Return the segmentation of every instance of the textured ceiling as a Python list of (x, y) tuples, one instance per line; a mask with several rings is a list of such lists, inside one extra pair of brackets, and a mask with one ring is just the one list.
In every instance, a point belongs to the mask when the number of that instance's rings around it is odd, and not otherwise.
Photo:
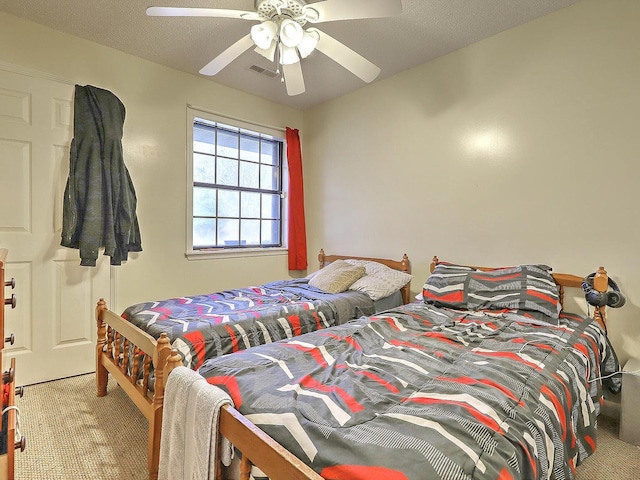
[[(161, 64), (196, 75), (200, 69), (230, 45), (248, 33), (254, 22), (236, 19), (147, 17), (145, 11), (148, 6), (202, 7), (247, 10), (254, 10), (253, 0), (84, 0), (0, 0), (1, 11)], [(579, 0), (402, 0), (403, 12), (397, 17), (322, 23), (316, 26), (362, 55), (380, 67), (382, 72), (376, 81), (380, 80), (577, 2)], [(299, 109), (309, 108), (367, 85), (320, 52), (315, 52), (301, 62), (307, 91), (291, 98), (278, 77), (270, 78), (249, 69), (253, 64), (273, 71), (273, 64), (250, 49), (215, 76), (204, 78)]]

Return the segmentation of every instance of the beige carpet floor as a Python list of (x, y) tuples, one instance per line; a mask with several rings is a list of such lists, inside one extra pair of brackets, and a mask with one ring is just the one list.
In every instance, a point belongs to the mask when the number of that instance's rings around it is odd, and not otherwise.
[[(147, 422), (123, 392), (110, 380), (107, 397), (96, 398), (94, 375), (90, 374), (25, 387), (25, 396), (17, 401), (21, 412), (21, 430), (27, 439), (27, 447), (24, 452), (16, 454), (16, 480), (143, 480), (147, 478), (146, 465), (146, 446)], [(577, 480), (640, 480), (640, 448), (618, 440), (618, 411), (614, 408), (599, 417), (598, 448), (595, 454), (578, 467)]]
[(640, 447), (624, 442), (618, 439), (619, 427), (619, 405), (610, 404), (598, 418), (597, 450), (592, 456), (586, 459), (582, 465), (578, 467), (576, 480), (640, 480)]
[(146, 458), (147, 421), (113, 380), (109, 381), (108, 396), (97, 398), (94, 374), (89, 374), (25, 387), (24, 397), (17, 401), (20, 412), (21, 432), (26, 437), (27, 445), (24, 452), (16, 454), (16, 480), (147, 480)]

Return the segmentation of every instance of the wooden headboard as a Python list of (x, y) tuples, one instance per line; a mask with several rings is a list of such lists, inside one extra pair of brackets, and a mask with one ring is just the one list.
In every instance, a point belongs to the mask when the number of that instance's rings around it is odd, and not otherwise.
[[(573, 274), (559, 273), (552, 273), (552, 277), (558, 286), (560, 303), (564, 308), (564, 288), (581, 288), (584, 278)], [(593, 284), (593, 288), (599, 292), (606, 292), (608, 288), (608, 276), (604, 267), (600, 266), (594, 277)], [(594, 307), (594, 312), (593, 317), (606, 332), (606, 310), (604, 306), (601, 307)], [(430, 271), (432, 274), (436, 266), (441, 261), (435, 255), (430, 265)], [(491, 267), (473, 266), (469, 264), (469, 267), (482, 271), (488, 271), (494, 269)]]
[[(405, 253), (400, 261), (380, 258), (342, 255), (326, 255), (323, 249), (321, 249), (318, 255), (319, 267), (321, 269), (334, 261), (350, 259), (364, 260), (377, 262), (385, 265), (395, 270), (410, 273), (410, 263), (407, 254)], [(403, 301), (406, 304), (411, 302), (410, 297), (410, 282), (401, 288), (401, 293)]]

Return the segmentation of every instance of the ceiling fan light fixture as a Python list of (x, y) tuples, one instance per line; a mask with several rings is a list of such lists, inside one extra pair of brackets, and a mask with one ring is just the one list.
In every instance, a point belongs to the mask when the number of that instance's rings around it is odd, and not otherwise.
[(259, 24), (255, 25), (251, 28), (251, 38), (258, 48), (265, 50), (269, 49), (274, 40), (277, 35), (277, 25), (272, 21), (266, 21)]
[(319, 40), (319, 34), (315, 31), (305, 31), (303, 37), (303, 38), (297, 47), (301, 57), (304, 58), (308, 57), (316, 48)]
[(304, 7), (303, 5), (303, 14), (307, 21), (314, 23), (316, 22), (320, 19), (320, 15), (318, 11), (315, 9), (309, 6), (305, 5)]
[(283, 44), (280, 44), (279, 48), (280, 52), (280, 64), (285, 65), (291, 65), (296, 63), (300, 61), (297, 51), (295, 47), (290, 47)]
[(317, 50), (348, 70), (365, 82), (372, 82), (380, 73), (380, 68), (323, 31), (312, 28), (302, 29), (309, 21), (311, 24), (346, 20), (387, 17), (400, 14), (402, 10), (402, 0), (315, 0), (309, 7), (306, 0), (254, 0), (255, 11), (248, 11), (232, 9), (175, 7), (149, 7), (146, 11), (148, 16), (202, 17), (229, 18), (261, 22), (251, 28), (250, 32), (225, 49), (199, 71), (204, 75), (215, 75), (237, 58), (253, 47), (256, 52), (275, 64), (277, 75), (282, 70), (282, 81), (285, 81), (288, 95), (299, 95), (305, 91), (301, 60)]
[(279, 36), (281, 43), (287, 47), (297, 47), (299, 43), (303, 40), (304, 32), (300, 24), (293, 20), (286, 18), (288, 19), (283, 19), (280, 25), (280, 34)]
[(277, 46), (276, 42), (272, 42), (268, 48), (267, 49), (263, 49), (259, 47), (255, 47), (254, 51), (258, 53), (271, 62), (273, 62), (275, 59), (276, 46)]

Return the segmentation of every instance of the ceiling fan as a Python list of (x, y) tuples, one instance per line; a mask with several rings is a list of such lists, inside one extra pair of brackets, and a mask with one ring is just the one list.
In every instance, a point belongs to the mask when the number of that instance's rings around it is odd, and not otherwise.
[(304, 93), (305, 87), (300, 60), (310, 55), (314, 50), (318, 50), (366, 82), (372, 82), (379, 74), (381, 69), (354, 51), (327, 34), (313, 27), (302, 29), (307, 23), (314, 24), (333, 21), (384, 17), (398, 15), (402, 10), (401, 0), (325, 0), (309, 4), (302, 0), (255, 0), (255, 11), (247, 11), (228, 9), (176, 7), (149, 7), (145, 12), (151, 16), (210, 17), (240, 19), (261, 22), (252, 26), (249, 33), (225, 50), (200, 70), (202, 75), (215, 75), (251, 47), (255, 47), (255, 51), (278, 65), (278, 72), (282, 66), (282, 78), (285, 83), (288, 95), (292, 96)]

